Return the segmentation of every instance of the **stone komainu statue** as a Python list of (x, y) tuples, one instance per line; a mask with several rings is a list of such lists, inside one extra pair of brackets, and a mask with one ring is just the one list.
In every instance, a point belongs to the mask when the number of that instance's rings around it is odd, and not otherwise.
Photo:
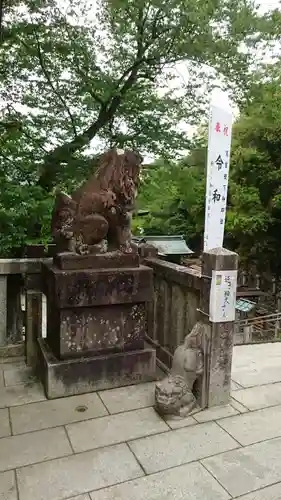
[(57, 194), (52, 217), (52, 234), (59, 251), (66, 251), (75, 252), (79, 254), (98, 253), (106, 252), (108, 248), (120, 250), (125, 253), (132, 252), (131, 239), (131, 218), (137, 192), (142, 159), (137, 153), (127, 150), (120, 152), (115, 149), (111, 149), (102, 156), (96, 173), (70, 196), (64, 193)]
[(192, 330), (185, 338), (183, 344), (177, 347), (174, 354), (170, 375), (163, 380), (157, 383), (155, 389), (155, 407), (158, 412), (163, 415), (168, 415), (180, 417), (184, 417), (190, 413), (195, 407), (197, 402), (193, 392), (194, 383), (198, 378), (203, 375), (204, 367), (204, 355), (201, 347), (202, 343), (202, 334), (201, 323), (199, 322), (194, 326)]

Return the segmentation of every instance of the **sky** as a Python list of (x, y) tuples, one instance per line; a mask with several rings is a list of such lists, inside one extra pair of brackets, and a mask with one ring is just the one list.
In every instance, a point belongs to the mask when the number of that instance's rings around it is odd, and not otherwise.
[[(214, 89), (210, 97), (210, 102), (216, 105), (223, 106), (221, 107), (229, 106), (233, 107), (233, 105), (230, 101), (228, 95), (218, 89)], [(261, 0), (258, 2), (254, 2), (260, 5), (259, 9), (261, 13), (265, 13), (278, 7), (281, 8), (281, 0)], [(188, 81), (188, 74), (185, 63), (181, 63), (176, 65), (175, 71), (179, 74), (180, 78), (184, 81)], [(237, 109), (234, 108), (233, 110), (236, 115)], [(268, 58), (269, 63), (271, 58)]]

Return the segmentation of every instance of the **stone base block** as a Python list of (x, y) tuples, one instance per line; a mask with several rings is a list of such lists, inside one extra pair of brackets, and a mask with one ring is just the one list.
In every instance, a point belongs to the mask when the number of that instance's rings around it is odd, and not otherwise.
[(145, 349), (84, 358), (77, 358), (66, 360), (59, 360), (53, 354), (45, 340), (46, 339), (38, 339), (39, 345), (39, 367), (42, 380), (45, 388), (46, 396), (50, 399), (69, 396), (124, 386), (144, 382), (152, 381), (156, 379), (156, 351), (147, 345)]
[(54, 256), (53, 261), (54, 265), (62, 270), (97, 269), (109, 269), (116, 268), (118, 269), (139, 267), (139, 255), (136, 253), (124, 254), (119, 251), (113, 251), (102, 254), (90, 255), (79, 255), (69, 252), (60, 253)]
[(113, 352), (134, 351), (144, 347), (144, 338), (147, 333), (147, 314), (146, 303), (153, 300), (153, 270), (145, 266), (115, 269), (90, 269), (62, 270), (53, 265), (44, 265), (43, 270), (43, 279), (46, 288), (47, 304), (47, 343), (56, 357), (62, 360), (72, 357), (95, 356), (99, 354), (109, 354)]

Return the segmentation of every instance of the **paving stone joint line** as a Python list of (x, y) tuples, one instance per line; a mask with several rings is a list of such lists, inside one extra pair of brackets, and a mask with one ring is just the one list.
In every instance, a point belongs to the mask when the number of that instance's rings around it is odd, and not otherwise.
[[(66, 458), (71, 456), (86, 453), (84, 452), (77, 452), (79, 453), (74, 453), (67, 455), (63, 457), (58, 457), (54, 459), (48, 459), (43, 461), (37, 462), (13, 469), (14, 471), (20, 469), (25, 468), (29, 466), (52, 461), (57, 460), (60, 458)], [(201, 463), (202, 460), (220, 455), (227, 453), (232, 450), (229, 450), (224, 452), (208, 455), (198, 460), (191, 461), (187, 462), (188, 464), (195, 463), (200, 463), (208, 472), (212, 476), (213, 476), (211, 472), (206, 468), (205, 464)], [(139, 461), (135, 456), (134, 452), (130, 447), (130, 442), (123, 442), (126, 443), (130, 450), (141, 467), (142, 471), (143, 468)], [(165, 470), (176, 469), (179, 465), (170, 467), (163, 469)], [(114, 484), (121, 484), (129, 482), (135, 480), (133, 479), (125, 481)], [(154, 475), (156, 473), (147, 473), (143, 471), (146, 476)], [(223, 488), (226, 492), (227, 491), (225, 487), (215, 478), (214, 478)], [(104, 487), (93, 491), (97, 491), (102, 490), (108, 488), (108, 486)], [(107, 448), (113, 445), (109, 445), (98, 448), (99, 449)], [(254, 490), (252, 491), (258, 491), (269, 486), (267, 484), (265, 487)], [(244, 496), (243, 494), (238, 497), (233, 497), (230, 495), (232, 499), (233, 498), (240, 498)], [(246, 448), (253, 445), (249, 445), (244, 447), (240, 445), (240, 448)], [(273, 438), (264, 441), (264, 442), (269, 441), (276, 439), (277, 438)], [(276, 482), (271, 484), (277, 484), (281, 481)], [(167, 432), (173, 432), (172, 430)], [(92, 493), (90, 491), (86, 493)], [(86, 451), (91, 451), (90, 449)], [(164, 434), (163, 433), (158, 434)], [(139, 438), (137, 439), (143, 439)], [(134, 441), (136, 440), (131, 440)], [(180, 464), (183, 465), (185, 464)], [(68, 498), (70, 497), (65, 497)]]
[[(242, 406), (244, 406), (244, 408), (248, 410), (248, 413), (253, 413), (260, 410), (281, 406), (281, 402), (275, 403), (277, 404), (272, 404), (264, 406), (261, 406), (257, 408), (251, 409), (250, 409), (243, 404), (239, 401), (235, 399), (236, 398), (232, 396), (233, 400), (234, 398), (236, 402)], [(263, 386), (259, 386), (257, 387), (261, 387)], [(238, 409), (237, 411), (239, 411)]]
[(125, 443), (129, 450), (132, 454), (134, 457), (134, 458), (140, 467), (143, 472), (144, 476), (148, 476), (149, 474), (146, 472), (144, 467), (133, 450), (131, 448), (129, 445), (129, 441), (126, 441)]
[[(225, 429), (220, 425), (219, 421), (215, 421), (215, 422), (220, 428), (221, 429), (225, 432), (238, 444), (240, 448), (241, 448), (245, 447), (232, 435)], [(234, 417), (227, 417), (224, 419), (232, 418)], [(236, 416), (238, 416), (237, 414)]]
[[(23, 469), (31, 466), (54, 461), (67, 458), (72, 457), (76, 455), (82, 455), (85, 453), (90, 453), (91, 451), (102, 450), (116, 446), (122, 444), (126, 444), (132, 454), (135, 455), (131, 448), (130, 443), (146, 438), (153, 437), (145, 435), (145, 436), (138, 438), (130, 440), (112, 444), (105, 445), (98, 448), (90, 449), (85, 451), (71, 452), (71, 453), (53, 458), (48, 458), (44, 460), (34, 462), (20, 466), (10, 469), (6, 469), (0, 472), (7, 472), (7, 471)], [(244, 447), (239, 446), (239, 447), (217, 453), (209, 454), (199, 459), (202, 460), (218, 456), (231, 451), (237, 450)], [(178, 429), (169, 431), (171, 430), (161, 432), (153, 435), (154, 436), (161, 435), (166, 433), (170, 433), (176, 432), (183, 429)], [(180, 464), (180, 465), (189, 464), (199, 462), (199, 460), (197, 459)], [(178, 464), (174, 466), (168, 467), (162, 470), (168, 470), (173, 469), (179, 466)], [(146, 473), (147, 477), (156, 473), (155, 472), (151, 473)], [(273, 438), (265, 441), (270, 441), (277, 438)], [(120, 483), (127, 482), (128, 481), (123, 481)], [(206, 425), (206, 422), (203, 423)], [(63, 426), (60, 427), (63, 428)], [(247, 446), (253, 446), (249, 445)]]
[[(86, 422), (91, 420), (95, 420), (97, 419), (115, 415), (116, 414), (104, 414), (106, 415), (89, 416), (88, 418), (84, 418), (81, 420), (77, 420), (69, 422), (57, 424), (58, 425), (49, 425), (46, 427), (31, 429), (27, 431), (23, 432), (12, 433), (13, 436), (18, 436), (26, 434), (31, 434), (35, 432), (38, 432), (49, 429), (54, 429), (68, 425), (76, 424)], [(27, 405), (31, 404), (34, 404), (43, 403), (43, 401), (39, 401), (37, 402), (30, 403)], [(11, 427), (13, 428), (12, 422), (13, 418), (12, 416), (11, 418)], [(16, 408), (13, 406), (9, 407), (7, 407), (7, 409)], [(134, 410), (129, 410), (132, 411), (136, 411), (136, 409), (132, 409)], [(126, 412), (121, 412), (124, 413), (128, 413)]]
[[(255, 489), (250, 492), (246, 494), (248, 496), (250, 493), (251, 495), (261, 491), (265, 490), (270, 487), (276, 486), (276, 485), (280, 484), (281, 487), (281, 481), (276, 481), (278, 482), (271, 483), (268, 485), (263, 486), (259, 488)], [(233, 497), (232, 496), (230, 497), (234, 500), (238, 500), (245, 497), (245, 495), (244, 493), (241, 495)], [(280, 500), (281, 496), (281, 492), (279, 498), (275, 498), (274, 500)], [(264, 499), (266, 500), (266, 498)]]
[[(68, 439), (70, 439), (66, 426), (70, 426), (78, 424), (83, 424), (84, 422), (88, 422), (92, 420), (102, 419), (110, 417), (117, 415), (135, 412), (144, 409), (149, 408), (153, 408), (151, 405), (150, 407), (131, 409), (127, 411), (111, 414), (100, 416), (92, 417), (92, 416), (86, 419), (63, 423), (56, 425), (49, 426), (38, 429), (33, 429), (26, 432), (20, 432), (15, 434), (13, 430), (12, 419), (10, 413), (10, 409), (11, 407), (7, 408), (9, 413), (9, 418), (11, 429), (11, 435), (1, 437), (0, 440), (20, 436), (31, 434), (42, 431), (60, 428), (65, 428), (67, 435)], [(235, 415), (230, 415), (223, 417), (216, 418), (205, 421), (197, 421), (193, 416), (188, 418), (193, 418), (194, 422), (191, 425), (183, 426), (179, 428), (173, 428), (166, 420), (161, 417), (161, 420), (166, 424), (168, 428), (162, 431), (153, 432), (152, 434), (142, 436), (137, 438), (133, 438), (131, 441), (142, 439), (146, 437), (158, 435), (168, 432), (172, 432), (186, 427), (199, 426), (212, 422), (217, 423), (222, 430), (232, 437), (240, 446), (244, 446), (237, 440), (233, 436), (218, 423), (222, 420), (226, 420), (244, 415), (251, 414), (251, 415), (260, 411), (280, 406), (281, 408), (281, 404), (273, 406), (255, 409), (246, 413), (239, 413)], [(257, 441), (260, 442), (267, 441), (275, 438), (280, 436), (275, 436), (272, 438), (267, 438), (263, 440)], [(103, 448), (112, 445), (106, 445), (97, 448)], [(128, 441), (120, 441), (120, 443), (126, 442)], [(237, 410), (234, 408), (235, 412), (240, 410)], [(31, 404), (38, 404), (36, 403), (28, 403)], [(80, 452), (73, 452), (76, 453), (82, 453)]]
[(109, 416), (110, 414), (111, 416), (111, 413), (108, 408), (104, 401), (103, 400), (100, 394), (101, 391), (97, 391), (96, 393), (100, 401), (106, 410)]
[(198, 462), (206, 471), (221, 487), (231, 498), (233, 498), (229, 491), (224, 487), (224, 486), (213, 474), (205, 465), (205, 464), (201, 461), (205, 459), (202, 459), (198, 460)]
[(20, 496), (19, 487), (18, 480), (17, 476), (16, 469), (13, 470), (14, 476), (14, 481), (16, 488), (17, 495), (17, 499), (20, 500)]
[[(256, 442), (243, 445), (227, 430), (222, 425), (222, 421), (226, 421), (237, 416), (238, 424), (240, 415), (253, 415), (257, 412), (269, 410), (273, 408), (281, 407), (281, 403), (272, 404), (256, 408), (251, 410), (245, 404), (240, 402), (236, 397), (244, 391), (260, 387), (271, 386), (275, 384), (280, 384), (281, 380), (263, 384), (262, 383), (245, 387), (233, 379), (233, 381), (242, 388), (232, 391), (233, 404), (235, 403), (246, 410), (245, 412), (238, 409), (230, 402), (229, 406), (236, 412), (236, 415), (228, 415), (224, 417), (215, 418), (211, 418), (205, 421), (198, 421), (192, 415), (193, 422), (189, 423), (185, 426), (177, 428), (172, 427), (164, 418), (160, 419), (167, 425), (167, 429), (162, 431), (158, 431), (151, 434), (138, 437), (116, 443), (112, 443), (81, 451), (75, 452), (69, 435), (67, 426), (69, 426), (98, 419), (102, 420), (106, 417), (112, 417), (122, 414), (128, 414), (132, 412), (148, 408), (153, 408), (152, 405), (139, 406), (118, 412), (110, 411), (108, 406), (103, 400), (100, 393), (106, 393), (109, 391), (99, 391), (96, 393), (101, 403), (107, 414), (100, 416), (92, 416), (71, 422), (65, 422), (58, 425), (44, 427), (42, 428), (14, 434), (12, 408), (32, 405), (46, 402), (46, 398), (42, 399), (39, 393), (38, 395), (39, 399), (14, 405), (6, 405), (8, 420), (6, 421), (9, 426), (11, 435), (0, 438), (0, 444), (2, 439), (11, 439), (23, 435), (31, 434), (49, 429), (63, 428), (70, 447), (71, 453), (61, 456), (50, 458), (21, 466), (19, 465), (13, 469), (9, 469), (6, 471), (13, 471), (14, 481), (18, 499), (21, 500), (19, 488), (17, 471), (35, 465), (43, 464), (47, 462), (55, 462), (59, 460), (65, 459), (67, 464), (67, 459), (74, 456), (105, 449), (122, 444), (125, 444), (133, 458), (140, 468), (143, 475), (138, 478), (127, 479), (107, 486), (103, 486), (94, 490), (78, 493), (78, 497), (90, 499), (91, 494), (94, 499), (94, 492), (102, 490), (106, 490), (112, 486), (125, 484), (140, 479), (183, 466), (196, 463), (200, 465), (231, 498), (239, 499), (254, 493), (265, 490), (275, 485), (281, 484), (280, 480), (272, 483), (270, 482), (264, 486), (250, 490), (248, 492), (238, 495), (231, 495), (225, 486), (213, 474), (208, 468), (208, 464), (202, 463), (207, 459), (225, 455), (229, 453), (245, 449), (249, 449), (258, 444), (270, 442), (280, 439), (280, 435), (260, 440)], [(215, 424), (237, 444), (237, 447), (209, 455), (179, 464), (164, 468), (156, 472), (146, 472), (142, 464), (136, 455), (135, 451), (131, 448), (130, 444), (134, 442), (159, 436), (163, 434), (176, 432), (186, 428), (208, 424), (210, 423)], [(0, 382), (2, 376), (3, 382), (3, 388), (1, 384), (0, 392), (16, 388), (20, 392), (21, 388), (25, 388), (27, 384), (17, 384), (5, 386), (3, 364), (0, 368), (2, 368), (2, 375), (0, 374)], [(62, 497), (66, 500), (76, 499), (77, 494), (71, 497)], [(114, 398), (112, 407), (114, 409)], [(239, 482), (239, 477), (237, 474), (237, 479)], [(1, 497), (1, 487), (0, 489), (0, 499)], [(248, 421), (251, 422), (251, 416)], [(17, 371), (20, 368), (16, 367)], [(241, 463), (239, 459), (240, 468)]]
[[(255, 410), (251, 410), (248, 408), (243, 404), (239, 401), (235, 399), (231, 393), (231, 399), (233, 399), (235, 403), (236, 403), (240, 406), (246, 410), (246, 412), (241, 412), (237, 407), (236, 409), (232, 402), (229, 403), (232, 407), (233, 408), (241, 414), (248, 412), (254, 411)], [(234, 392), (236, 392), (235, 390)]]
[(72, 444), (68, 431), (66, 427), (67, 424), (66, 424), (63, 426), (68, 440), (71, 449), (73, 454), (77, 454), (76, 453)]

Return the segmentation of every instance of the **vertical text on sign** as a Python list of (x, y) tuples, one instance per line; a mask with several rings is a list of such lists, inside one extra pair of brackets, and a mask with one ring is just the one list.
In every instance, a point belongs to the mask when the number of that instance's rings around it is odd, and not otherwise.
[(209, 134), (207, 164), (206, 194), (205, 209), (204, 251), (214, 248), (223, 246), (224, 229), (225, 221), (228, 183), (232, 122), (232, 115), (230, 111), (211, 106), (209, 125)]
[(211, 291), (210, 296), (209, 313), (210, 321), (215, 323), (220, 322), (224, 322), (235, 321), (236, 290), (237, 286), (237, 270), (223, 271), (214, 270), (212, 274)]

